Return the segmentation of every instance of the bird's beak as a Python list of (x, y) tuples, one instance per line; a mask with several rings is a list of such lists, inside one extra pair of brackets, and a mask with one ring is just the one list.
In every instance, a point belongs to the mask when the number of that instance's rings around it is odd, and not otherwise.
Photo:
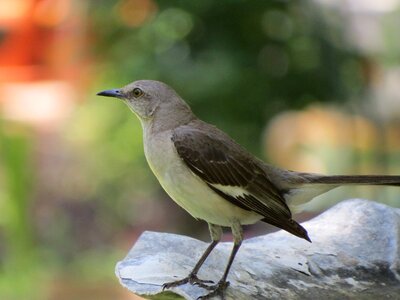
[(123, 98), (123, 94), (120, 89), (110, 89), (112, 90), (108, 90), (102, 91), (96, 94), (99, 96), (113, 97), (118, 98)]

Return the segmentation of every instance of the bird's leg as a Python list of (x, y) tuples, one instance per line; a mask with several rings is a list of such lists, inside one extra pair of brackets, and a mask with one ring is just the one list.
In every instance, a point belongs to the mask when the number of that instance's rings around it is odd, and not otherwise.
[(237, 253), (241, 245), (243, 238), (243, 231), (241, 226), (239, 222), (234, 222), (231, 227), (234, 239), (234, 243), (229, 260), (224, 273), (221, 279), (216, 285), (208, 287), (209, 290), (213, 290), (208, 294), (197, 298), (202, 300), (209, 299), (218, 295), (222, 300), (225, 299), (224, 292), (229, 285), (229, 282), (226, 280), (232, 264)]
[(209, 255), (215, 247), (220, 241), (222, 235), (222, 231), (221, 227), (210, 223), (208, 223), (211, 237), (212, 241), (200, 258), (193, 269), (188, 276), (180, 280), (176, 281), (170, 282), (163, 284), (163, 290), (188, 283), (199, 286), (205, 288), (210, 288), (207, 284), (211, 284), (214, 282), (210, 280), (202, 280), (197, 277), (197, 273)]

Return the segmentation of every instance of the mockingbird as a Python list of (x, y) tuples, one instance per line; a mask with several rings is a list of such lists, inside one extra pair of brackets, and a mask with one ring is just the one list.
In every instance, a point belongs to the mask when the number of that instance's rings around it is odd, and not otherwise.
[[(186, 278), (164, 284), (162, 289), (169, 288), (187, 283), (198, 285), (211, 291), (201, 299), (219, 296), (223, 297), (224, 291), (229, 285), (227, 278), (229, 270), (243, 239), (242, 225), (251, 224), (261, 221), (271, 224), (299, 237), (311, 242), (306, 230), (293, 219), (289, 206), (299, 206), (309, 201), (316, 196), (342, 185), (355, 184), (387, 185), (400, 186), (400, 176), (378, 176), (372, 175), (356, 176), (327, 176), (309, 173), (301, 173), (277, 168), (267, 164), (252, 155), (221, 130), (197, 118), (183, 99), (171, 88), (162, 82), (146, 80), (140, 80), (127, 85), (122, 88), (103, 91), (96, 95), (120, 98), (138, 116), (143, 128), (144, 150), (148, 164), (163, 188), (173, 200), (195, 218), (206, 221), (209, 227), (212, 241), (192, 270)], [(220, 240), (222, 233), (221, 226), (231, 227), (234, 243), (225, 271), (219, 282), (214, 285), (212, 281), (199, 279), (197, 273), (208, 256)]]

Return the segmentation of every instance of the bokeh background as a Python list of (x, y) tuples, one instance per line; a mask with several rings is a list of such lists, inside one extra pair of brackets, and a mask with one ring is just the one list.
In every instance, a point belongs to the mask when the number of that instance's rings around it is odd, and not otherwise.
[[(121, 102), (94, 96), (99, 90), (120, 87), (136, 79), (157, 79), (169, 83), (188, 101), (197, 115), (223, 129), (252, 152), (270, 163), (290, 169), (335, 174), (367, 173), (400, 174), (400, 0), (363, 0), (256, 1), (99, 0), (0, 0), (0, 299), (138, 299), (121, 288), (114, 275), (114, 264), (121, 260), (144, 229), (187, 234), (208, 241), (207, 225), (194, 220), (170, 200), (157, 184), (144, 159), (140, 123)], [(363, 187), (337, 190), (313, 201), (297, 219), (304, 220), (344, 199), (361, 197), (400, 207), (399, 189)], [(274, 229), (262, 224), (246, 228), (247, 236), (265, 233)]]

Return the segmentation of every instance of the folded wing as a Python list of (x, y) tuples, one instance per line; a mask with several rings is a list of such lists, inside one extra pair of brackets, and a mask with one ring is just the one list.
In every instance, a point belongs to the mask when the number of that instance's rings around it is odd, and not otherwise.
[(306, 230), (293, 220), (291, 213), (280, 191), (269, 179), (262, 166), (262, 162), (255, 158), (223, 132), (212, 126), (205, 123), (182, 126), (175, 129), (172, 136), (172, 140), (178, 154), (192, 172), (206, 182), (210, 189), (231, 203), (243, 209), (254, 211), (264, 217), (263, 221), (283, 229), (295, 235), (309, 240)]

